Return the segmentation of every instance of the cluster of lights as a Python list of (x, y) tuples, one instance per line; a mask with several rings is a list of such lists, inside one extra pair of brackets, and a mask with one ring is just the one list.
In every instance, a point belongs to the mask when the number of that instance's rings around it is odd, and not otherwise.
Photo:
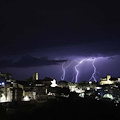
[(0, 85), (4, 86), (5, 84), (5, 82), (1, 82)]

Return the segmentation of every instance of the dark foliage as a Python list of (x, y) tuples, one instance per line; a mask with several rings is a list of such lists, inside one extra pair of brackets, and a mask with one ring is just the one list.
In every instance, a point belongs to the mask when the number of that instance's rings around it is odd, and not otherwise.
[(67, 119), (67, 120), (84, 119), (94, 120), (109, 119), (115, 119), (119, 118), (119, 114), (120, 108), (119, 104), (117, 107), (111, 102), (107, 101), (96, 101), (92, 99), (80, 99), (76, 98), (72, 99), (73, 98), (68, 99), (64, 98), (58, 98), (60, 99), (52, 100), (48, 100), (47, 102), (43, 103), (22, 103), (18, 105), (17, 104), (17, 109), (12, 113), (7, 115), (8, 119), (9, 120), (32, 120), (36, 119), (39, 120), (43, 119), (62, 120)]

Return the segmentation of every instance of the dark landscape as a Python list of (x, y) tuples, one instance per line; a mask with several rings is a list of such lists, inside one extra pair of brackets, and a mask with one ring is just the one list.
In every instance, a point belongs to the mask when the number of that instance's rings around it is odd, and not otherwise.
[(102, 101), (92, 100), (94, 99), (87, 99), (89, 98), (83, 99), (79, 98), (73, 99), (72, 98), (68, 99), (58, 98), (60, 99), (50, 100), (46, 101), (48, 102), (39, 103), (35, 103), (31, 102), (9, 103), (9, 108), (6, 112), (5, 110), (5, 106), (1, 106), (1, 120), (33, 120), (37, 119), (39, 120), (43, 119), (48, 120), (46, 119), (59, 120), (63, 119), (71, 120), (75, 120), (79, 119), (80, 120), (87, 119), (91, 120), (112, 119), (119, 119), (119, 115), (120, 107), (119, 103), (116, 107), (112, 102), (106, 100)]

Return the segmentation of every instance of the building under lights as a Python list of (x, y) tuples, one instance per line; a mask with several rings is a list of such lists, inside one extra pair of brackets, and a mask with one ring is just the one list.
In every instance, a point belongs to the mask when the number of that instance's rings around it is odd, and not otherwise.
[(4, 78), (2, 74), (0, 74), (0, 76), (2, 75), (1, 81), (0, 84), (0, 89), (2, 92), (2, 97), (0, 97), (0, 102), (22, 101), (28, 101), (32, 100), (37, 101), (45, 101), (49, 99), (53, 99), (63, 97), (68, 97), (72, 98), (73, 94), (76, 96), (84, 98), (87, 97), (91, 97), (98, 100), (108, 98), (114, 100), (119, 100), (120, 102), (120, 78), (116, 78), (112, 77), (109, 75), (106, 76), (108, 77), (102, 78), (100, 80), (100, 84), (97, 82), (92, 81), (88, 82), (87, 81), (83, 81), (79, 83), (75, 83), (64, 81), (60, 81), (57, 83), (55, 79), (50, 79), (52, 78), (47, 77), (41, 80), (38, 79), (38, 73), (34, 73), (32, 77), (29, 79), (25, 81), (21, 81), (12, 79), (12, 77), (7, 77), (10, 79), (7, 79), (6, 74)]
[(33, 76), (32, 81), (21, 81), (12, 79), (8, 79), (2, 78), (2, 81), (0, 83), (0, 89), (2, 92), (2, 97), (0, 98), (0, 102), (7, 102), (16, 101), (20, 101), (24, 100), (22, 101), (35, 100), (46, 100), (48, 98), (49, 88), (51, 87), (55, 87), (57, 86), (56, 81), (57, 80), (53, 79), (46, 77), (46, 78), (42, 80), (38, 80), (38, 73), (34, 73)]
[(100, 85), (111, 84), (113, 84), (117, 82), (120, 82), (120, 78), (111, 77), (111, 75), (107, 75), (107, 77), (101, 78), (100, 79)]

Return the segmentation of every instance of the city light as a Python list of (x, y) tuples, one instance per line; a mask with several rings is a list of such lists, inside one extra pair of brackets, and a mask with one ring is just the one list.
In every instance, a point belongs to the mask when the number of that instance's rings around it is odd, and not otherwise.
[(1, 98), (0, 96), (0, 102), (6, 102), (6, 98), (4, 94), (3, 93)]
[(5, 82), (1, 82), (0, 85), (4, 86), (5, 84)]
[(52, 82), (51, 80), (52, 85), (51, 83), (51, 87), (56, 87), (57, 86), (56, 81), (54, 78)]
[(110, 94), (106, 94), (102, 97), (104, 98), (108, 98), (112, 100), (115, 98)]
[(4, 86), (6, 84), (3, 82), (0, 84)]
[(30, 101), (30, 100), (29, 96), (26, 95), (23, 99), (23, 101)]

